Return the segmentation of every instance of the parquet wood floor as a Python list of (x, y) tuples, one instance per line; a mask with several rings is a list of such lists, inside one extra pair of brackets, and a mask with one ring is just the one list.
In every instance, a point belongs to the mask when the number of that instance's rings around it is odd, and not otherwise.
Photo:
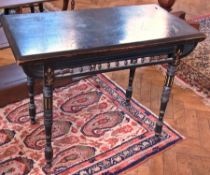
[[(140, 165), (135, 167), (131, 170), (127, 171), (123, 175), (210, 175), (210, 107), (205, 105), (200, 97), (188, 89), (183, 89), (175, 85), (173, 88), (167, 111), (165, 120), (174, 128), (187, 138), (168, 150), (147, 160)], [(160, 71), (153, 67), (149, 68), (142, 68), (137, 70), (134, 82), (134, 97), (147, 107), (157, 114), (159, 109), (160, 99), (164, 77)], [(203, 15), (210, 13), (210, 3), (206, 0), (177, 0), (177, 2), (174, 9), (185, 10), (191, 16)], [(82, 0), (78, 0), (77, 8), (87, 8), (120, 5), (137, 4), (149, 2), (153, 0)], [(110, 77), (124, 88), (127, 86), (128, 71), (119, 71), (121, 72), (107, 73)], [(0, 66), (14, 62), (13, 56), (9, 48), (0, 52)]]
[[(210, 13), (210, 5), (209, 0), (176, 0), (176, 2), (174, 5), (173, 10), (179, 11), (182, 10), (186, 12), (187, 12), (187, 18), (191, 18), (195, 16), (203, 15), (208, 14)], [(152, 3), (156, 3), (159, 1), (157, 0), (75, 0), (76, 4), (76, 9), (96, 8), (105, 7), (117, 6), (126, 5), (145, 4)], [(53, 2), (55, 5), (61, 8), (62, 6), (62, 0), (57, 1)]]

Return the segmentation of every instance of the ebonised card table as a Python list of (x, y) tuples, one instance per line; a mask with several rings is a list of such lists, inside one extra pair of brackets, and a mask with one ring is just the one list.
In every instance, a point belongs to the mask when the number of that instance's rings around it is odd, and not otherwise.
[(157, 5), (143, 5), (141, 6), (133, 6), (88, 10), (69, 12), (58, 12), (34, 14), (8, 15), (4, 16), (2, 22), (4, 28), (10, 45), (15, 56), (17, 64), (21, 65), (28, 78), (29, 95), (30, 99), (29, 106), (29, 115), (33, 124), (35, 121), (34, 87), (34, 79), (39, 78), (43, 79), (43, 93), (44, 121), (46, 136), (45, 156), (48, 164), (50, 167), (53, 156), (53, 150), (51, 145), (51, 141), (53, 117), (53, 83), (55, 78), (70, 76), (73, 77), (126, 69), (130, 69), (130, 74), (126, 96), (127, 106), (132, 94), (132, 84), (136, 68), (139, 67), (168, 63), (168, 68), (162, 94), (159, 118), (156, 124), (155, 133), (159, 139), (161, 136), (164, 114), (168, 102), (175, 73), (180, 60), (191, 52), (196, 47), (197, 43), (205, 39), (205, 35), (190, 26), (184, 21), (172, 15)]

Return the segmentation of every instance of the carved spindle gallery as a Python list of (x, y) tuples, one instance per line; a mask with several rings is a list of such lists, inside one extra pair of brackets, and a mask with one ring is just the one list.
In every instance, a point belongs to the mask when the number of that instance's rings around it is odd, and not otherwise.
[(73, 73), (73, 69), (71, 67), (69, 70), (70, 73)]
[(96, 66), (97, 65), (93, 64), (91, 66), (91, 70), (94, 71)]
[(124, 63), (125, 66), (129, 65), (128, 64), (128, 60), (125, 60)]
[(137, 64), (137, 59), (133, 59), (133, 64)]
[(83, 67), (82, 66), (79, 68), (80, 72), (83, 72)]
[(107, 67), (109, 70), (110, 66), (110, 62), (107, 63)]
[(133, 61), (135, 60), (131, 59), (130, 62), (130, 64), (133, 64)]
[(87, 66), (89, 71), (91, 71), (91, 65), (89, 65)]
[(115, 64), (116, 67), (120, 66), (119, 65), (119, 61), (116, 61)]

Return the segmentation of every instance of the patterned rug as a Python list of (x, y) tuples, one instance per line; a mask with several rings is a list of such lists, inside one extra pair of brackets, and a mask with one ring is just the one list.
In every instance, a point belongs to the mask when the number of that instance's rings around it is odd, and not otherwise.
[(199, 43), (194, 51), (189, 55), (186, 58), (182, 59), (181, 63), (178, 68), (176, 73), (177, 77), (176, 76), (177, 83), (184, 87), (186, 87), (190, 88), (203, 97), (204, 97), (206, 103), (210, 105), (210, 15), (205, 16), (199, 17), (189, 21), (194, 23), (197, 22), (200, 24), (200, 31), (206, 34), (207, 38), (202, 42)]
[(29, 121), (27, 99), (7, 106), (0, 109), (0, 175), (10, 175), (41, 174), (86, 175), (101, 174), (105, 175), (112, 174), (118, 174), (157, 153), (182, 140), (182, 136), (166, 124), (163, 126), (164, 131), (160, 140), (154, 136), (154, 126), (157, 118), (154, 114), (132, 98), (130, 105), (126, 105), (124, 90), (103, 75), (98, 75), (77, 82), (55, 90), (54, 93), (54, 109), (53, 142), (54, 156), (52, 166), (49, 170), (45, 166), (44, 152), (45, 136), (43, 122), (42, 100), (42, 95), (36, 96), (37, 112), (37, 124), (31, 125)]

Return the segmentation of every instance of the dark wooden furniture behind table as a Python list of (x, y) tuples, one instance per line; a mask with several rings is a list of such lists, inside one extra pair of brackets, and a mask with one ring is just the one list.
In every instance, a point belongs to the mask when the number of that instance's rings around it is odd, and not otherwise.
[[(21, 67), (15, 64), (11, 64), (6, 66), (0, 67), (0, 99), (5, 99), (0, 101), (0, 107), (2, 107), (10, 103), (27, 98), (28, 94), (27, 89), (27, 78), (25, 74), (22, 70)], [(37, 5), (42, 2), (47, 2), (47, 0), (10, 0), (1, 0), (0, 3), (0, 7), (3, 8), (10, 9), (15, 8), (19, 8), (23, 6), (29, 7), (31, 8), (31, 12), (34, 12), (34, 8), (33, 4)], [(4, 49), (9, 47), (9, 44), (5, 35), (5, 33), (1, 25), (0, 28), (0, 50)], [(58, 87), (63, 86), (70, 82), (75, 81), (75, 79), (73, 80), (69, 78), (66, 78), (68, 79), (55, 81), (55, 86)], [(41, 93), (42, 85), (42, 81), (36, 81), (35, 88), (35, 94)], [(64, 6), (63, 10), (67, 10), (68, 8), (68, 0), (63, 0), (64, 2)], [(74, 7), (74, 0), (71, 0), (71, 9), (75, 8)], [(17, 91), (21, 93), (16, 94)], [(6, 15), (8, 12), (7, 10)]]
[(40, 6), (39, 7), (40, 12), (43, 12), (44, 11), (43, 4), (45, 2), (52, 1), (54, 0), (1, 0), (0, 3), (0, 7), (1, 9), (5, 9), (5, 14), (9, 14), (9, 10), (12, 9), (19, 9), (21, 7), (30, 7), (32, 13), (35, 12), (34, 6), (36, 5)]
[[(16, 59), (17, 64), (21, 65), (28, 78), (29, 92), (30, 99), (29, 112), (33, 124), (35, 120), (34, 87), (34, 79), (39, 78), (43, 79), (44, 118), (46, 137), (45, 157), (50, 167), (53, 156), (53, 150), (51, 144), (52, 126), (53, 83), (55, 78), (68, 76), (73, 77), (126, 69), (130, 69), (130, 74), (128, 86), (126, 93), (127, 106), (132, 94), (132, 84), (136, 67), (168, 63), (168, 69), (161, 99), (159, 118), (155, 128), (155, 133), (157, 138), (161, 139), (161, 135), (165, 110), (168, 102), (175, 72), (181, 58), (189, 54), (196, 47), (197, 43), (204, 39), (206, 36), (190, 26), (182, 20), (172, 15), (157, 5), (143, 5), (141, 6), (131, 6), (69, 12), (16, 15), (4, 16), (2, 22), (8, 39)], [(160, 55), (167, 55), (162, 57), (156, 57)]]
[[(5, 14), (9, 14), (9, 9), (14, 9), (22, 7), (30, 7), (32, 13), (36, 12), (35, 11), (35, 8), (34, 8), (37, 4), (39, 8), (40, 13), (41, 12), (45, 11), (44, 10), (43, 5), (44, 2), (55, 1), (57, 0), (1, 0), (0, 3), (0, 8), (6, 9), (5, 10)], [(68, 10), (69, 0), (63, 0), (63, 6), (62, 10)], [(71, 9), (72, 11), (75, 7), (75, 0), (70, 0), (71, 4)]]
[[(22, 100), (28, 97), (28, 90), (27, 81), (27, 77), (21, 68), (21, 67), (14, 63), (14, 64), (7, 65), (2, 67), (0, 67), (0, 100), (0, 108), (3, 107), (8, 104)], [(69, 78), (64, 79), (56, 79), (54, 85), (56, 87), (61, 87), (66, 85), (70, 83), (72, 83), (72, 81), (78, 81), (77, 79), (75, 80)], [(35, 84), (35, 94), (40, 94), (42, 91), (42, 82), (41, 80), (37, 80)]]

